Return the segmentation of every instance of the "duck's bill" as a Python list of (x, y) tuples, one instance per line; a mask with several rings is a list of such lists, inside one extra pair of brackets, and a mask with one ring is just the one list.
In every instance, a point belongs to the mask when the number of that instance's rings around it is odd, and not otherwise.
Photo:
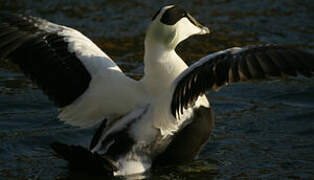
[(208, 28), (204, 26), (202, 28), (201, 26), (201, 30), (199, 34), (200, 35), (209, 34), (210, 32), (209, 28)]
[(206, 27), (201, 24), (194, 18), (188, 13), (186, 15), (191, 22), (196, 26), (200, 28), (200, 33), (197, 33), (200, 35), (209, 34), (210, 32), (209, 28)]

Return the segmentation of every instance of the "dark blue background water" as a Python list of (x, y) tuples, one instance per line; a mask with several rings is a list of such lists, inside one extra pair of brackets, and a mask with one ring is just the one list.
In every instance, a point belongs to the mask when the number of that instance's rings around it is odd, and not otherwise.
[[(290, 78), (285, 80), (266, 82), (259, 82), (235, 84), (208, 95), (216, 112), (217, 121), (213, 139), (207, 144), (200, 156), (201, 160), (166, 171), (162, 170), (151, 173), (149, 178), (156, 179), (187, 179), (191, 178), (200, 179), (253, 178), (314, 179), (314, 79), (296, 78)], [(93, 133), (93, 129), (82, 130), (66, 125), (56, 119), (58, 111), (46, 97), (9, 62), (0, 62), (0, 179), (58, 179), (62, 178), (85, 179), (81, 174), (69, 172), (64, 161), (54, 157), (48, 144), (54, 141), (59, 141), (76, 144), (87, 145)], [(194, 37), (183, 43), (178, 47), (177, 51), (189, 64), (203, 56), (212, 52), (234, 46), (265, 43), (276, 43), (307, 50), (314, 53), (314, 0), (283, 0), (279, 1), (267, 0), (254, 1), (248, 0), (214, 0), (208, 1), (197, 0), (178, 3), (189, 11), (193, 16), (213, 31), (209, 36)], [(146, 28), (151, 18), (161, 5), (173, 3), (177, 1), (104, 0), (57, 0), (53, 1), (45, 0), (13, 0), (7, 1), (1, 0), (0, 5), (0, 11), (24, 13), (45, 18), (51, 21), (76, 28), (88, 36), (119, 64), (125, 72), (135, 78), (140, 77), (143, 73), (142, 69), (143, 43)]]

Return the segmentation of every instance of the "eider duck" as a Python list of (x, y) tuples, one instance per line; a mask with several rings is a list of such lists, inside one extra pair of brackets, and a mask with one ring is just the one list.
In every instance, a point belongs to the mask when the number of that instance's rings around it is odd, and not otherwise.
[(175, 49), (178, 44), (193, 35), (204, 35), (210, 33), (209, 29), (202, 25), (183, 9), (175, 5), (163, 6), (154, 16), (146, 32), (144, 62), (145, 66), (143, 78), (138, 81), (127, 77), (108, 55), (107, 55), (89, 39), (78, 31), (69, 27), (58, 25), (39, 18), (13, 14), (0, 14), (0, 60), (8, 59), (17, 64), (20, 68), (60, 109), (59, 119), (74, 126), (84, 128), (99, 125), (88, 149), (80, 146), (57, 143), (52, 144), (52, 148), (71, 165), (79, 168), (98, 170), (110, 175), (126, 175), (142, 173), (154, 166), (169, 164), (175, 165), (191, 161), (195, 158), (208, 140), (215, 125), (215, 120), (212, 109), (205, 94), (220, 87), (236, 82), (273, 77), (278, 77), (303, 75), (310, 78), (313, 74), (314, 68), (314, 58), (313, 54), (294, 49), (273, 45), (253, 45), (240, 48), (236, 47), (217, 52), (203, 57), (189, 67), (176, 53)]

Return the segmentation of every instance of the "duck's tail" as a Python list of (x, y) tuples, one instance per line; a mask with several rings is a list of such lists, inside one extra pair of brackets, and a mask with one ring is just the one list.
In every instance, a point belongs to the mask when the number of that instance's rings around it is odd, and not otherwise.
[(68, 162), (71, 169), (77, 171), (82, 171), (95, 174), (95, 173), (100, 174), (113, 175), (113, 172), (117, 170), (117, 168), (113, 163), (112, 161), (107, 158), (102, 156), (97, 153), (93, 153), (87, 149), (83, 147), (75, 145), (69, 145), (57, 142), (55, 142), (51, 144), (52, 149), (57, 153), (57, 156), (62, 158)]

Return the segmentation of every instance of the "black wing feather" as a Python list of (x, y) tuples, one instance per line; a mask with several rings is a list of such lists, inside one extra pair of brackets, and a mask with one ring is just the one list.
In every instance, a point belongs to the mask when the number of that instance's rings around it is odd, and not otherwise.
[(88, 88), (91, 78), (90, 74), (82, 63), (73, 52), (68, 52), (68, 44), (64, 39), (64, 37), (55, 32), (50, 32), (38, 27), (38, 24), (49, 23), (45, 21), (34, 17), (11, 14), (2, 14), (0, 16), (0, 60), (9, 59), (13, 62), (19, 65), (20, 69), (40, 87), (57, 106), (62, 107), (70, 104), (84, 92)]
[(240, 80), (239, 73), (238, 68), (239, 70), (238, 65), (238, 61), (236, 59), (232, 58), (231, 58), (230, 63), (231, 70), (232, 72), (229, 78), (228, 77), (229, 82), (236, 82)]
[(294, 76), (300, 74), (309, 77), (313, 77), (314, 67), (314, 55), (303, 51), (274, 45), (257, 45), (255, 46), (249, 46), (239, 49), (230, 49), (222, 51), (204, 58), (198, 62), (194, 64), (180, 75), (174, 83), (174, 88), (173, 98), (171, 104), (171, 112), (175, 117), (179, 117), (178, 115), (183, 113), (183, 108), (192, 107), (199, 96), (211, 90), (222, 86), (228, 84), (236, 82), (260, 79), (265, 79), (269, 77), (283, 77), (287, 75)]

